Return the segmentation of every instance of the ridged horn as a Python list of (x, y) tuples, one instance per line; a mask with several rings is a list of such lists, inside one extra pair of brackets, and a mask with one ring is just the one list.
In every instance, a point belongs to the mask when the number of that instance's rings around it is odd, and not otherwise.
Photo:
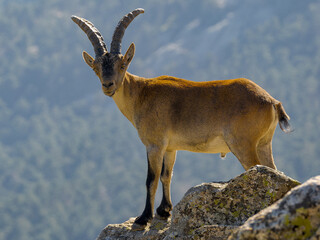
[(111, 45), (110, 52), (116, 54), (120, 54), (121, 52), (121, 42), (125, 31), (128, 26), (133, 20), (135, 17), (142, 13), (144, 13), (144, 9), (140, 8), (138, 8), (124, 16), (119, 22), (113, 34)]
[(71, 18), (86, 34), (88, 38), (93, 46), (96, 57), (100, 57), (101, 56), (106, 52), (107, 52), (107, 48), (103, 38), (101, 34), (97, 28), (89, 21), (83, 18), (78, 17), (76, 16), (72, 16)]

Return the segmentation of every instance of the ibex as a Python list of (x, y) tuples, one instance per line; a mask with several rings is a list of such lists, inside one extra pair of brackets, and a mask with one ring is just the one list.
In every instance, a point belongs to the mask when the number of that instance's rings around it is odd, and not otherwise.
[(290, 132), (289, 118), (280, 102), (275, 99), (262, 88), (253, 82), (244, 78), (203, 82), (196, 82), (168, 76), (163, 76), (152, 78), (145, 78), (134, 75), (127, 72), (128, 67), (133, 58), (136, 46), (132, 43), (124, 55), (121, 54), (121, 43), (125, 30), (134, 18), (145, 11), (141, 9), (136, 9), (123, 17), (119, 22), (114, 32), (109, 53), (102, 36), (96, 27), (89, 21), (80, 17), (72, 16), (72, 20), (85, 32), (93, 46), (95, 54), (95, 59), (84, 51), (83, 56), (84, 60), (94, 71), (100, 80), (104, 94), (112, 98), (122, 113), (133, 125), (137, 129), (139, 136), (147, 151), (148, 169), (146, 184), (147, 190), (146, 202), (144, 210), (140, 216), (136, 218), (132, 230), (143, 230), (152, 219), (156, 190), (160, 178), (163, 188), (163, 196), (160, 206), (156, 209), (157, 216), (165, 220), (171, 215), (172, 205), (170, 193), (171, 178), (177, 150), (184, 150), (196, 152), (219, 153), (223, 156), (230, 151), (237, 157), (245, 170), (255, 165), (260, 164), (276, 169), (272, 154), (272, 138), (278, 122), (283, 132)]

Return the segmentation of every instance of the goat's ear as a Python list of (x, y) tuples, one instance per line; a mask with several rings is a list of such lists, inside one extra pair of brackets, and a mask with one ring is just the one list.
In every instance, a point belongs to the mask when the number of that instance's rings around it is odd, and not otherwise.
[(85, 62), (92, 68), (93, 68), (94, 58), (90, 56), (87, 52), (83, 51), (82, 55)]
[(133, 58), (133, 57), (135, 53), (135, 47), (134, 43), (131, 43), (131, 44), (128, 49), (124, 57), (124, 63), (127, 67), (128, 66)]

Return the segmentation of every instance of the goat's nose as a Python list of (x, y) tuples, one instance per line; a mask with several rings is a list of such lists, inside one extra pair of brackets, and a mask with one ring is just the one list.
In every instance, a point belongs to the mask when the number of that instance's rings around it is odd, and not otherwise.
[(105, 88), (109, 88), (115, 84), (112, 82), (108, 83), (104, 83), (102, 84)]

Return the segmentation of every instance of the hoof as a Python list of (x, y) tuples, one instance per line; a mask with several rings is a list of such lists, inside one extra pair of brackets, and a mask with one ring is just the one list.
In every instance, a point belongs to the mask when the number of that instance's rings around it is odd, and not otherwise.
[(155, 217), (156, 219), (163, 220), (168, 220), (168, 219), (171, 215), (170, 214), (167, 216), (162, 216), (157, 213), (156, 212)]
[(135, 223), (133, 223), (131, 229), (133, 231), (139, 231), (146, 230), (144, 229), (148, 226), (146, 225), (142, 225)]
[(157, 219), (166, 220), (171, 216), (170, 210), (169, 212), (168, 212), (164, 210), (165, 209), (159, 207), (156, 212), (155, 218), (156, 217)]

